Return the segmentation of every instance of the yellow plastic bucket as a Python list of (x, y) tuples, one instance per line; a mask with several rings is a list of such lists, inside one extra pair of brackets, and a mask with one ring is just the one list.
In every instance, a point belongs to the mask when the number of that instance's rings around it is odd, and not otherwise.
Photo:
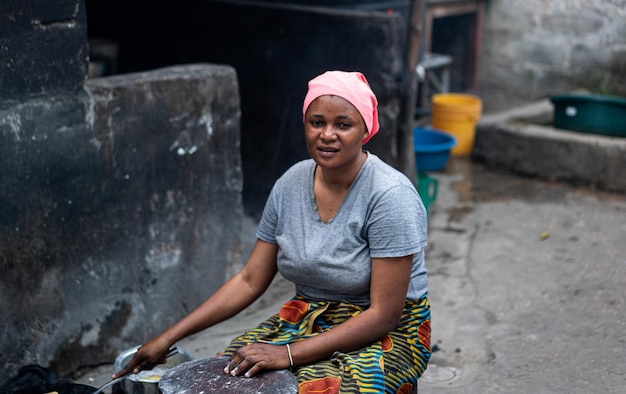
[(457, 144), (451, 149), (450, 154), (457, 156), (467, 156), (471, 154), (474, 145), (476, 130), (476, 124), (480, 117), (482, 109), (482, 100), (478, 97), (469, 94), (447, 93), (439, 93), (432, 96), (432, 124), (433, 128), (449, 132), (456, 138)]

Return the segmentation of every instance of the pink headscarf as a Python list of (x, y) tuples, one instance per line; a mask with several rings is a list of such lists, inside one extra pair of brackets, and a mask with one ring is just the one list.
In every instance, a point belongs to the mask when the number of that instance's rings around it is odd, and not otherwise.
[(378, 132), (379, 128), (377, 106), (378, 102), (376, 97), (363, 74), (359, 72), (328, 71), (310, 80), (308, 86), (308, 92), (305, 98), (303, 106), (303, 122), (307, 110), (312, 101), (323, 95), (335, 95), (343, 98), (352, 104), (359, 112), (364, 120), (366, 126), (369, 133), (363, 143), (364, 144)]

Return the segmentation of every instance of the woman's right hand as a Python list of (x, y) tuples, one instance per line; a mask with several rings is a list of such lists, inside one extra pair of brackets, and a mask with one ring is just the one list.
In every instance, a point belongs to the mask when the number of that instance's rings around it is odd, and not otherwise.
[(115, 373), (112, 377), (114, 379), (131, 373), (136, 374), (144, 370), (150, 370), (158, 365), (166, 362), (166, 356), (170, 348), (170, 344), (161, 340), (157, 337), (140, 347), (128, 364), (119, 371)]
[(277, 261), (278, 245), (263, 241), (257, 240), (249, 258), (242, 270), (223, 285), (203, 303), (182, 319), (168, 329), (140, 347), (135, 355), (125, 367), (113, 375), (113, 379), (132, 373), (138, 373), (142, 370), (149, 370), (166, 361), (166, 356), (171, 346), (180, 340), (190, 335), (194, 334), (234, 316), (260, 297), (271, 283), (277, 272)]

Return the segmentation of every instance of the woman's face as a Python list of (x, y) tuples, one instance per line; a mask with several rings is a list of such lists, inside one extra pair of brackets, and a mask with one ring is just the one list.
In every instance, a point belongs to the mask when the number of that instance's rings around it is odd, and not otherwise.
[(368, 134), (363, 118), (355, 107), (346, 100), (338, 96), (325, 95), (317, 98), (308, 107), (305, 118), (305, 136), (308, 152), (319, 166), (329, 168), (338, 168), (352, 163), (359, 160), (362, 149), (362, 142)]

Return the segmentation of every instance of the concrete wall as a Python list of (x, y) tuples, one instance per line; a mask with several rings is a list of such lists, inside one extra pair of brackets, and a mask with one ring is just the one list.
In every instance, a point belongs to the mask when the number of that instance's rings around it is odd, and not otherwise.
[(232, 67), (202, 64), (181, 66), (86, 81), (86, 40), (83, 2), (71, 0), (21, 2), (17, 0), (2, 3), (0, 30), (2, 56), (0, 102), (0, 311), (0, 383), (15, 373), (20, 366), (33, 363), (51, 367), (61, 375), (83, 366), (111, 362), (121, 349), (143, 342), (193, 309), (224, 281), (228, 266), (241, 262), (242, 186), (239, 91), (236, 72)]
[(626, 0), (529, 0), (525, 1), (511, 0), (489, 0), (483, 37), (483, 48), (480, 66), (480, 88), (487, 112), (501, 110), (556, 94), (566, 93), (576, 89), (584, 88), (596, 93), (626, 96)]

